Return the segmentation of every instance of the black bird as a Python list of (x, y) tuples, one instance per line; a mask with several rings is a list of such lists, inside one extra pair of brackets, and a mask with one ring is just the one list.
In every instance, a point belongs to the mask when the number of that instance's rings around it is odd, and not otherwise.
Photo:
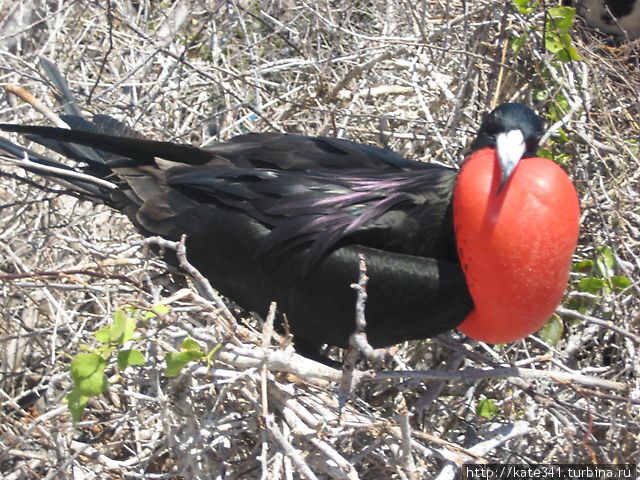
[(588, 25), (603, 32), (619, 36), (623, 36), (633, 39), (640, 37), (640, 0), (564, 0), (563, 3), (568, 6), (575, 6), (577, 14), (583, 18)]
[[(433, 336), (455, 327), (484, 341), (503, 342), (523, 337), (538, 329), (556, 308), (566, 285), (570, 258), (577, 241), (579, 211), (575, 189), (565, 173), (551, 161), (534, 157), (542, 131), (541, 120), (526, 106), (514, 103), (501, 105), (485, 118), (461, 171), (443, 166), (412, 161), (386, 150), (341, 139), (272, 133), (250, 133), (202, 149), (187, 145), (147, 140), (112, 118), (96, 114), (90, 122), (81, 117), (67, 91), (65, 121), (72, 129), (0, 124), (2, 130), (19, 133), (79, 163), (73, 168), (28, 151), (30, 161), (63, 169), (54, 174), (27, 167), (37, 173), (63, 180), (76, 195), (106, 204), (125, 213), (142, 233), (176, 240), (186, 233), (188, 258), (218, 290), (248, 310), (264, 314), (273, 299), (289, 322), (298, 352), (315, 357), (323, 344), (345, 347), (355, 327), (355, 292), (350, 285), (358, 280), (358, 253), (365, 256), (369, 278), (366, 314), (368, 341), (375, 347)], [(6, 140), (0, 140), (0, 150), (21, 159), (26, 150)], [(79, 168), (85, 175), (111, 183), (97, 183), (65, 174)], [(67, 86), (51, 64), (45, 65), (64, 93)]]

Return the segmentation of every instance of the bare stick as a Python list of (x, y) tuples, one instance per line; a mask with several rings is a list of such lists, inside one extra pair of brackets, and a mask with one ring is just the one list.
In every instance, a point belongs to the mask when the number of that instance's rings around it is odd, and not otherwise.
[(173, 242), (160, 237), (149, 237), (144, 240), (144, 245), (156, 245), (161, 248), (167, 248), (175, 251), (180, 267), (189, 274), (205, 294), (208, 300), (213, 301), (216, 305), (222, 311), (226, 318), (234, 324), (236, 323), (235, 319), (226, 305), (212, 287), (208, 280), (188, 261), (186, 254), (186, 235), (182, 235), (180, 242)]
[(310, 480), (317, 480), (318, 477), (313, 473), (298, 450), (296, 450), (293, 446), (284, 436), (275, 424), (274, 421), (273, 416), (269, 415), (265, 419), (266, 427), (271, 435), (279, 446), (292, 461), (297, 468), (299, 469), (300, 473)]
[(383, 380), (392, 378), (441, 380), (474, 381), (486, 378), (500, 378), (517, 377), (527, 379), (542, 379), (551, 380), (561, 383), (574, 383), (612, 390), (625, 391), (629, 390), (629, 385), (621, 383), (590, 376), (559, 371), (545, 371), (512, 367), (498, 367), (489, 369), (483, 369), (467, 368), (462, 370), (452, 371), (437, 370), (421, 371), (384, 371), (374, 372), (363, 376), (362, 381)]
[(51, 122), (56, 126), (60, 128), (64, 128), (68, 129), (69, 127), (63, 120), (48, 107), (43, 103), (32, 95), (27, 89), (21, 86), (13, 84), (9, 84), (5, 86), (5, 91), (15, 95), (30, 105), (36, 110), (41, 113)]
[[(267, 354), (273, 333), (273, 328), (276, 311), (276, 303), (272, 302), (263, 328), (262, 339), (262, 348)], [(266, 365), (263, 365), (261, 372), (261, 397), (263, 422), (265, 422), (269, 414), (268, 402), (267, 379), (267, 370)], [(265, 428), (261, 433), (262, 440), (261, 459), (263, 477), (268, 473), (268, 436)]]
[(614, 324), (613, 322), (604, 320), (572, 310), (562, 307), (558, 307), (556, 310), (558, 314), (571, 318), (575, 318), (607, 328), (629, 339), (640, 345), (640, 336), (630, 332)]
[(510, 425), (506, 425), (497, 429), (493, 432), (494, 436), (487, 440), (480, 442), (468, 449), (476, 454), (484, 456), (501, 445), (514, 438), (526, 435), (532, 431), (531, 426), (526, 422), (522, 421), (518, 421)]
[(73, 170), (55, 167), (48, 165), (44, 165), (30, 160), (27, 151), (22, 159), (15, 159), (4, 155), (0, 156), (0, 159), (9, 163), (19, 166), (28, 170), (33, 170), (63, 177), (72, 178), (84, 181), (109, 189), (118, 189), (117, 185), (102, 179)]
[(376, 363), (383, 361), (387, 353), (387, 350), (376, 350), (367, 342), (365, 310), (367, 297), (366, 288), (368, 279), (364, 255), (359, 254), (359, 279), (357, 284), (352, 284), (351, 287), (355, 289), (357, 293), (355, 320), (356, 327), (354, 332), (350, 335), (348, 348), (345, 355), (343, 365), (343, 373), (340, 382), (340, 388), (339, 401), (342, 408), (350, 395), (359, 382), (362, 374), (354, 368), (356, 364), (362, 355), (369, 360)]
[(402, 453), (402, 458), (404, 469), (408, 474), (410, 479), (417, 479), (417, 471), (415, 462), (413, 457), (411, 445), (412, 436), (410, 423), (409, 420), (409, 413), (404, 396), (400, 393), (396, 400), (399, 412), (397, 415), (398, 422), (402, 433), (401, 445)]

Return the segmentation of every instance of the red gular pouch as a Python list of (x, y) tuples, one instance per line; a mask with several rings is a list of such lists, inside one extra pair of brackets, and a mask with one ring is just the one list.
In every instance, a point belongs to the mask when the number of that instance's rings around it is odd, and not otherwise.
[(551, 316), (560, 302), (567, 284), (572, 256), (578, 240), (580, 211), (577, 193), (568, 175), (556, 164), (548, 159), (533, 157), (521, 159), (508, 179), (500, 186), (502, 175), (495, 148), (484, 148), (475, 152), (467, 159), (458, 175), (453, 194), (454, 227), (460, 260), (475, 307), (458, 327), (461, 332), (474, 339), (491, 343), (504, 343), (519, 340), (539, 330)]

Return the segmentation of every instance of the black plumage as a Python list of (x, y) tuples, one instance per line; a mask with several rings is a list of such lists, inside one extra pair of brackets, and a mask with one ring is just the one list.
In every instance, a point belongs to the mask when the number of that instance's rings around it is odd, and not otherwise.
[[(115, 189), (68, 177), (66, 181), (77, 194), (122, 210), (145, 235), (160, 235), (174, 240), (186, 233), (188, 258), (210, 280), (213, 286), (243, 307), (264, 314), (273, 299), (288, 319), (299, 351), (314, 356), (323, 343), (345, 347), (354, 328), (356, 294), (350, 285), (358, 279), (358, 253), (366, 256), (369, 278), (366, 312), (368, 342), (377, 347), (412, 339), (430, 337), (453, 328), (464, 320), (473, 305), (456, 252), (450, 201), (457, 171), (443, 166), (411, 161), (387, 150), (339, 139), (270, 133), (251, 133), (202, 149), (193, 146), (147, 140), (110, 117), (97, 115), (90, 122), (78, 116), (71, 99), (65, 96), (68, 114), (63, 118), (73, 129), (1, 124), (0, 129), (19, 133), (78, 162), (84, 173), (112, 182)], [(529, 150), (535, 151), (540, 132), (539, 119), (523, 105), (506, 104), (486, 120), (473, 147), (495, 146), (495, 134), (511, 129), (511, 122), (533, 124), (527, 137)], [(20, 158), (24, 151), (7, 140), (0, 141), (0, 149)], [(64, 167), (52, 160), (30, 153), (31, 161)], [(64, 172), (54, 176), (65, 179)]]
[(596, 28), (603, 32), (615, 35), (624, 38), (635, 39), (640, 37), (640, 0), (563, 0), (564, 5), (575, 7), (578, 15), (582, 17), (589, 26)]

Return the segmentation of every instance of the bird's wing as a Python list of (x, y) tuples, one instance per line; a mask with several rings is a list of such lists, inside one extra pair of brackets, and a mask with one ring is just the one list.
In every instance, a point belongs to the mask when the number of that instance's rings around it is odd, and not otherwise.
[(306, 268), (311, 267), (332, 248), (349, 244), (356, 244), (410, 255), (450, 260), (456, 259), (451, 226), (450, 199), (455, 174), (454, 170), (437, 166), (420, 170), (389, 173), (368, 173), (345, 171), (339, 174), (323, 172), (299, 172), (219, 167), (189, 167), (173, 167), (166, 172), (168, 185), (201, 202), (208, 202), (242, 211), (268, 228), (270, 232), (256, 250), (256, 255), (267, 254), (278, 255), (301, 249), (306, 251)]
[(230, 163), (240, 167), (252, 167), (291, 171), (322, 171), (339, 172), (344, 169), (389, 172), (409, 171), (427, 168), (425, 163), (409, 160), (389, 150), (369, 145), (356, 143), (345, 139), (276, 133), (249, 133), (235, 137), (228, 141), (213, 145), (206, 148), (213, 156), (226, 158)]

